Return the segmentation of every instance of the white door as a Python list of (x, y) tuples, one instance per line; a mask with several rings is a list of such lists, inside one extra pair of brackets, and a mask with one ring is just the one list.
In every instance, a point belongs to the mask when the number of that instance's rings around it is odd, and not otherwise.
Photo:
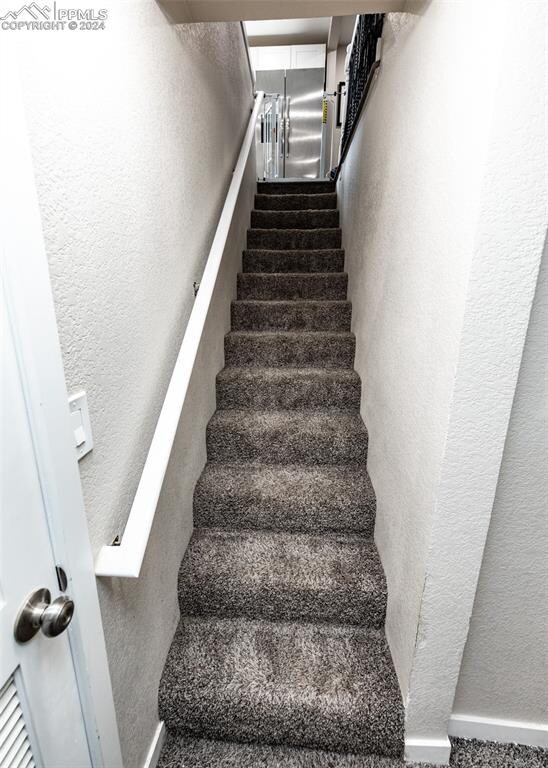
[[(0, 122), (0, 145), (3, 149), (0, 177), (0, 543), (0, 768), (91, 768), (123, 768), (107, 656), (74, 441), (70, 423), (67, 394), (48, 271), (18, 68), (17, 35), (3, 39), (0, 48), (0, 100), (3, 118)], [(14, 626), (21, 605), (37, 589), (49, 590), (53, 602), (64, 592), (75, 601), (74, 615), (68, 627), (51, 624), (52, 608), (44, 616), (39, 609), (34, 616), (38, 632), (25, 643), (15, 641)], [(67, 577), (67, 588), (61, 590), (55, 565), (60, 565)]]
[[(2, 428), (0, 467), (0, 709), (0, 767), (5, 768), (24, 768), (35, 765), (47, 768), (87, 768), (91, 765), (72, 656), (66, 630), (54, 637), (46, 637), (44, 630), (55, 634), (65, 623), (33, 627), (26, 636), (39, 629), (28, 642), (17, 642), (13, 631), (20, 607), (28, 596), (40, 588), (49, 590), (53, 601), (60, 593), (32, 437), (16, 354), (13, 330), (7, 312), (7, 304), (2, 294), (1, 424)], [(31, 623), (28, 618), (20, 623), (21, 630)], [(57, 622), (63, 621), (60, 610)], [(64, 605), (65, 615), (70, 615)]]

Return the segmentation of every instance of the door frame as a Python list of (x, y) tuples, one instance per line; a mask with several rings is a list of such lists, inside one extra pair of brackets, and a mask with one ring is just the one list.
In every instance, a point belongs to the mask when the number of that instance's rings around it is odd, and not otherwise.
[(0, 52), (0, 92), (9, 120), (0, 121), (0, 145), (5, 149), (0, 198), (1, 242), (0, 269), (5, 288), (7, 307), (14, 333), (14, 340), (52, 543), (56, 563), (65, 569), (68, 579), (67, 591), (76, 604), (75, 616), (68, 630), (68, 634), (92, 764), (96, 768), (123, 768), (122, 757), (104, 635), (78, 465), (69, 418), (68, 399), (34, 175), (15, 45), (6, 38)]

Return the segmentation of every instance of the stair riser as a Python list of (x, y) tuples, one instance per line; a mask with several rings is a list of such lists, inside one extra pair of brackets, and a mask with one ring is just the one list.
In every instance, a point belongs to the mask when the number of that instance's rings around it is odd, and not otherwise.
[(338, 495), (319, 493), (317, 487), (310, 486), (302, 496), (297, 495), (295, 486), (291, 485), (277, 495), (266, 492), (264, 487), (259, 486), (255, 489), (235, 483), (217, 486), (210, 483), (207, 475), (199, 480), (195, 489), (193, 506), (195, 526), (231, 529), (268, 530), (301, 533), (353, 533), (371, 537), (374, 531), (376, 504), (374, 495), (368, 485), (358, 486), (355, 491), (346, 487)]
[(337, 208), (337, 197), (336, 193), (329, 193), (325, 194), (298, 194), (270, 195), (256, 194), (254, 206), (256, 210), (328, 210)]
[(277, 336), (263, 337), (258, 334), (234, 335), (229, 334), (225, 338), (225, 365), (232, 366), (275, 367), (279, 366), (300, 368), (305, 367), (352, 368), (355, 354), (355, 340), (353, 336), (320, 340), (304, 334), (302, 338)]
[(376, 628), (381, 628), (385, 621), (385, 610), (378, 607), (374, 598), (363, 598), (357, 606), (350, 601), (351, 596), (347, 590), (331, 591), (313, 601), (307, 592), (284, 591), (278, 587), (271, 591), (267, 590), (257, 593), (240, 592), (237, 597), (229, 602), (223, 589), (216, 589), (214, 585), (205, 583), (201, 584), (199, 589), (189, 590), (179, 581), (179, 605), (182, 613), (197, 616), (241, 617), (274, 621), (297, 621), (342, 624)]
[(258, 182), (257, 187), (258, 194), (271, 194), (275, 195), (288, 194), (292, 195), (297, 194), (315, 194), (336, 193), (336, 187), (335, 182), (329, 181), (317, 181), (313, 182)]
[(346, 273), (322, 274), (300, 274), (292, 275), (276, 274), (272, 275), (262, 274), (239, 273), (237, 284), (237, 295), (239, 300), (311, 300), (315, 299), (336, 300), (345, 300), (347, 293), (347, 277)]
[(260, 380), (256, 376), (252, 379), (235, 377), (229, 380), (217, 379), (217, 409), (288, 410), (313, 410), (358, 411), (360, 404), (360, 381), (326, 381), (298, 375), (281, 381)]
[(317, 249), (337, 249), (341, 247), (342, 238), (340, 229), (313, 229), (309, 230), (301, 229), (248, 229), (247, 242), (248, 249), (275, 249), (280, 250), (287, 249), (294, 250)]
[(263, 229), (308, 229), (337, 228), (339, 225), (339, 214), (338, 210), (313, 210), (291, 211), (273, 211), (255, 210), (251, 212), (251, 227)]
[(351, 304), (347, 302), (329, 302), (325, 301), (311, 302), (260, 302), (246, 301), (244, 302), (234, 302), (231, 309), (232, 327), (234, 331), (242, 330), (271, 331), (279, 330), (286, 331), (349, 331), (351, 322)]
[[(196, 616), (241, 617), (274, 621), (298, 621), (343, 624), (374, 628), (383, 627), (386, 611), (386, 584), (377, 554), (367, 547), (343, 543), (328, 549), (317, 536), (313, 538), (312, 549), (300, 543), (300, 537), (289, 536), (294, 540), (288, 548), (285, 534), (240, 532), (244, 540), (239, 547), (230, 532), (195, 530), (180, 569), (178, 583), (178, 594), (181, 614)], [(285, 575), (293, 573), (293, 580), (289, 581)], [(253, 580), (250, 570), (258, 577)]]
[(288, 433), (283, 429), (272, 427), (265, 429), (250, 429), (243, 425), (228, 425), (216, 423), (207, 427), (206, 443), (208, 460), (212, 462), (227, 463), (238, 463), (247, 462), (263, 464), (297, 464), (318, 466), (335, 465), (358, 465), (365, 466), (367, 459), (367, 433), (338, 433), (334, 435), (330, 430)]
[[(195, 696), (187, 697), (181, 692), (176, 701), (160, 702), (160, 716), (170, 733), (229, 742), (276, 745), (349, 753), (390, 756), (397, 759), (401, 758), (404, 743), (397, 740), (396, 732), (403, 731), (403, 714), (392, 727), (395, 733), (390, 733), (390, 742), (388, 746), (380, 732), (382, 726), (371, 727), (365, 714), (350, 723), (345, 721), (342, 728), (334, 714), (330, 713), (311, 721), (305, 707), (280, 704), (280, 710), (271, 715), (255, 704), (256, 695), (231, 704), (228, 716), (223, 710), (224, 701), (219, 701), (215, 707), (208, 706)], [(336, 766), (335, 762), (330, 762), (329, 766)]]
[(293, 272), (304, 273), (313, 273), (344, 272), (344, 251), (338, 249), (290, 251), (262, 250), (244, 250), (243, 255), (243, 271), (247, 273), (289, 273)]

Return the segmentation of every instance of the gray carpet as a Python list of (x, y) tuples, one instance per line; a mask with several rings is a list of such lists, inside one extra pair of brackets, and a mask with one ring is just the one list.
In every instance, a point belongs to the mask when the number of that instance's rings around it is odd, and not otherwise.
[(347, 275), (343, 273), (322, 273), (303, 273), (286, 274), (266, 273), (240, 273), (237, 280), (238, 292), (238, 299), (243, 300), (250, 299), (265, 300), (310, 299), (345, 300), (347, 292)]
[(304, 467), (276, 465), (207, 464), (196, 486), (194, 497), (194, 524), (199, 527), (208, 527), (316, 533), (359, 533), (366, 537), (373, 536), (375, 509), (375, 495), (367, 473), (363, 471), (357, 472), (351, 467)]
[(282, 250), (268, 249), (246, 249), (243, 253), (243, 266), (244, 274), (257, 275), (263, 273), (273, 273), (284, 278), (288, 273), (317, 273), (324, 274), (327, 278), (332, 272), (341, 273), (344, 269), (344, 252), (341, 248), (331, 249), (323, 249)]
[(349, 464), (366, 465), (368, 436), (359, 414), (310, 411), (252, 411), (218, 410), (208, 424), (206, 438), (208, 460), (212, 462), (233, 463), (318, 465), (345, 465)]
[[(412, 767), (401, 760), (376, 756), (342, 755), (311, 750), (237, 744), (168, 736), (157, 768), (397, 768)], [(548, 768), (548, 751), (529, 747), (468, 740), (453, 739), (450, 765), (454, 768)]]
[(342, 235), (340, 228), (279, 228), (249, 229), (247, 235), (247, 243), (248, 249), (286, 249), (290, 250), (299, 249), (337, 249), (341, 247)]
[(276, 331), (294, 331), (298, 330), (321, 331), (350, 331), (351, 315), (351, 303), (346, 301), (316, 300), (246, 300), (233, 302), (231, 316), (233, 330)]
[(257, 229), (318, 229), (339, 228), (339, 214), (338, 210), (329, 209), (317, 210), (313, 209), (307, 210), (287, 210), (254, 210), (251, 214), (251, 227)]
[(355, 338), (352, 333), (335, 331), (303, 331), (299, 332), (289, 331), (265, 332), (251, 331), (232, 331), (225, 336), (225, 363), (226, 367), (241, 366), (264, 367), (324, 368), (352, 368), (355, 350)]
[(403, 715), (398, 687), (383, 630), (339, 625), (186, 616), (182, 619), (169, 653), (160, 690), (160, 713), (169, 731), (203, 737), (260, 744), (301, 746), (341, 752), (358, 752), (399, 756), (403, 748)]
[(376, 548), (371, 540), (351, 534), (314, 534), (236, 530), (218, 530), (206, 528), (196, 530), (181, 567), (179, 579), (179, 599), (182, 613), (224, 616), (240, 616), (274, 620), (314, 622), (343, 622), (348, 624), (380, 627), (384, 625), (386, 609), (386, 588), (384, 575)]
[(351, 411), (358, 412), (360, 402), (361, 384), (358, 374), (350, 369), (306, 369), (233, 367), (222, 370), (217, 378), (217, 405), (218, 409), (290, 410)]
[[(335, 184), (331, 181), (287, 181), (275, 182), (270, 181), (266, 182), (258, 182), (257, 189), (258, 194), (279, 195), (291, 195), (334, 194), (336, 191)], [(336, 208), (336, 195), (332, 205)]]
[(337, 193), (329, 192), (327, 193), (313, 195), (300, 193), (294, 194), (281, 194), (273, 195), (257, 194), (255, 197), (255, 210), (298, 210), (300, 211), (312, 209), (335, 209), (337, 204)]
[(159, 691), (159, 710), (170, 735), (162, 759), (162, 766), (381, 766), (403, 755), (403, 705), (384, 630), (387, 595), (385, 578), (373, 539), (375, 497), (366, 470), (368, 433), (359, 413), (361, 382), (353, 368), (355, 340), (350, 330), (351, 319), (334, 184), (324, 182), (260, 185), (232, 311), (232, 328), (225, 338), (225, 366), (217, 378), (217, 409), (206, 429), (207, 462), (194, 493), (195, 530), (180, 569), (178, 588), (181, 622), (168, 655)]

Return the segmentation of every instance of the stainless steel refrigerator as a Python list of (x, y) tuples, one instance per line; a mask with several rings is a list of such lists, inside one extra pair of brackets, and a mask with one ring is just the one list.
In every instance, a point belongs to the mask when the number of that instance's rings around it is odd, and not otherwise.
[(277, 70), (257, 71), (256, 76), (256, 89), (265, 91), (266, 96), (257, 130), (257, 175), (262, 178), (294, 178), (315, 179), (320, 178), (322, 147), (322, 110), (324, 94), (324, 68)]

